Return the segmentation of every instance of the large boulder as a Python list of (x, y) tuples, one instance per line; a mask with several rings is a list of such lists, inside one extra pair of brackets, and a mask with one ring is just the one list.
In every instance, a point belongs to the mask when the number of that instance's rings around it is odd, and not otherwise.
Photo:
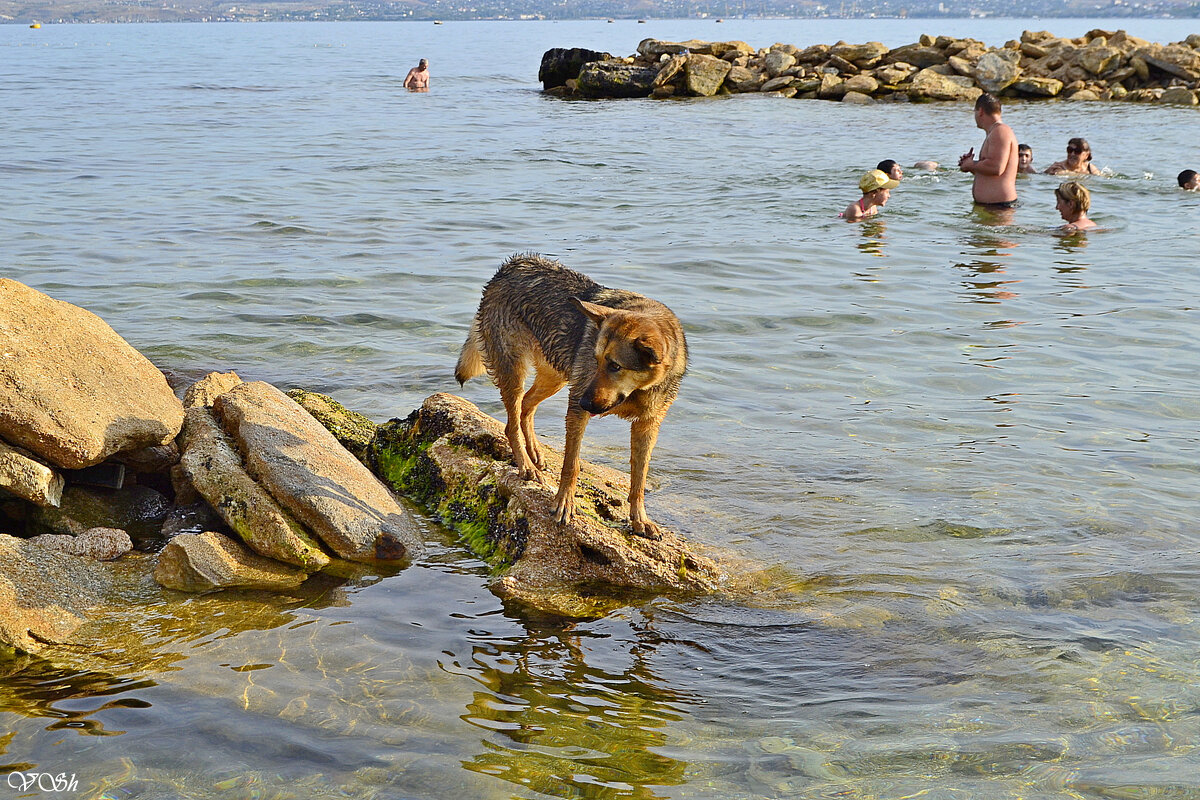
[(830, 50), (830, 54), (860, 66), (878, 61), (889, 52), (889, 48), (880, 42), (868, 42), (861, 44), (847, 44), (843, 43), (832, 46)]
[(869, 96), (875, 93), (879, 88), (879, 81), (872, 76), (859, 74), (847, 79), (844, 84), (845, 93), (856, 93)]
[(1185, 86), (1173, 86), (1165, 89), (1159, 99), (1162, 103), (1197, 106), (1197, 96), (1195, 92)]
[(791, 54), (783, 51), (773, 50), (763, 58), (763, 65), (767, 72), (769, 78), (777, 78), (797, 63), (797, 59)]
[(183, 409), (160, 371), (95, 314), (53, 298), (16, 281), (0, 278), (0, 437), (58, 466), (75, 470), (96, 464), (115, 453), (170, 442), (181, 428)]
[[(674, 532), (665, 531), (661, 542), (634, 536), (628, 531), (627, 477), (623, 473), (582, 462), (575, 520), (564, 526), (554, 522), (555, 488), (521, 479), (513, 466), (502, 424), (466, 401), (450, 394), (435, 394), (407, 419), (382, 425), (371, 450), (373, 464), (383, 479), (426, 506), (460, 534), (466, 543), (498, 572), (493, 588), (503, 597), (514, 597), (554, 613), (589, 614), (619, 589), (660, 593), (713, 591), (722, 575), (716, 563)], [(561, 455), (542, 444), (549, 475), (556, 476), (561, 468)]]
[(581, 70), (578, 79), (578, 90), (585, 96), (602, 98), (647, 97), (653, 88), (654, 80), (658, 73), (659, 68), (627, 63), (616, 60), (588, 62)]
[(946, 63), (948, 58), (943, 52), (935, 48), (918, 44), (912, 44), (890, 50), (883, 58), (883, 62), (888, 64), (901, 62), (913, 65), (922, 69)]
[(1019, 65), (1020, 53), (1016, 50), (1002, 49), (989, 51), (981, 56), (975, 64), (972, 76), (980, 88), (993, 94), (998, 94), (1009, 86), (1019, 78), (1021, 74)]
[(30, 453), (19, 448), (12, 447), (0, 440), (0, 489), (40, 506), (59, 506), (64, 486), (64, 478)]
[(274, 498), (247, 473), (238, 452), (208, 406), (198, 405), (188, 410), (181, 438), (182, 468), (192, 485), (247, 545), (257, 553), (313, 572), (330, 563), (330, 558), (308, 532), (276, 502)]
[(1075, 56), (1075, 63), (1093, 75), (1103, 75), (1119, 68), (1122, 61), (1122, 51), (1116, 47), (1106, 46), (1089, 46), (1078, 51)]
[(718, 91), (733, 66), (729, 62), (712, 56), (692, 54), (688, 56), (684, 69), (685, 79), (685, 87), (690, 94), (698, 96), (712, 96)]
[(1154, 45), (1136, 51), (1136, 56), (1140, 57), (1146, 64), (1168, 74), (1190, 82), (1200, 80), (1200, 53), (1184, 45), (1172, 44), (1165, 46)]
[(213, 409), (236, 442), (247, 469), (279, 503), (341, 558), (354, 561), (394, 561), (413, 557), (423, 550), (423, 540), (412, 514), (400, 506), (385, 486), (309, 413), (275, 387), (262, 381), (241, 384), (215, 400)]
[(676, 55), (688, 52), (701, 52), (711, 55), (711, 47), (713, 43), (700, 40), (690, 40), (683, 42), (671, 42), (649, 38), (641, 41), (637, 47), (638, 54), (644, 57), (656, 60), (665, 54)]
[(944, 75), (932, 69), (923, 69), (912, 78), (908, 88), (909, 97), (914, 100), (973, 101), (982, 94), (982, 90), (975, 86), (971, 78), (955, 75)]
[(155, 581), (165, 587), (187, 592), (199, 592), (234, 587), (280, 590), (295, 588), (308, 577), (304, 571), (255, 554), (239, 543), (217, 532), (204, 532), (199, 534), (185, 534), (177, 536), (160, 552), (154, 573)]
[(734, 92), (752, 92), (757, 91), (763, 86), (767, 79), (767, 75), (762, 72), (739, 66), (733, 66), (725, 80), (725, 85)]
[(96, 561), (64, 553), (24, 539), (0, 534), (0, 649), (13, 648), (28, 652), (37, 652), (47, 645), (68, 642), (73, 634), (86, 620), (88, 611), (108, 601), (113, 591), (113, 578), (108, 566)]
[(552, 48), (543, 54), (539, 70), (538, 78), (543, 84), (544, 90), (566, 85), (566, 81), (578, 78), (583, 65), (590, 62), (605, 60), (612, 58), (610, 54), (584, 48)]
[(687, 61), (687, 56), (681, 55), (676, 55), (668, 58), (659, 69), (653, 82), (655, 88), (664, 86), (670, 83), (683, 69)]

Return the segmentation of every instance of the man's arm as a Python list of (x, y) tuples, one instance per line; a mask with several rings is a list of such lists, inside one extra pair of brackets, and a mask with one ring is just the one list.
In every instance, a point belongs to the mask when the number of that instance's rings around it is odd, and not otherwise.
[(969, 165), (965, 170), (977, 174), (988, 176), (999, 176), (1004, 172), (1010, 156), (1011, 146), (1015, 139), (1014, 135), (1008, 126), (997, 125), (989, 135), (980, 151), (980, 158)]
[(403, 88), (411, 88), (410, 84), (413, 82), (414, 77), (416, 70), (411, 68), (403, 82)]

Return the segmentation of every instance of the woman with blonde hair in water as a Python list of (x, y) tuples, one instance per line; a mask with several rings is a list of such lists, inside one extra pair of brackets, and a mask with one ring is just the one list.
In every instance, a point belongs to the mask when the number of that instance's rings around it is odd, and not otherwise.
[(1096, 223), (1088, 218), (1087, 213), (1090, 209), (1090, 194), (1087, 188), (1077, 182), (1071, 181), (1063, 184), (1055, 189), (1056, 207), (1065, 223), (1059, 230), (1065, 233), (1070, 233), (1096, 228)]

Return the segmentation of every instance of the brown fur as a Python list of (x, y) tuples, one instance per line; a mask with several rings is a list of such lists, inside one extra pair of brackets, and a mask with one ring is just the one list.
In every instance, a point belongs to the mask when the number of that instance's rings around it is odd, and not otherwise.
[[(544, 461), (533, 425), (537, 405), (570, 383), (563, 466), (556, 501), (556, 520), (564, 525), (573, 518), (582, 437), (591, 416), (613, 414), (631, 421), (631, 460), (630, 519), (633, 532), (651, 538), (662, 538), (657, 526), (645, 515), (644, 494), (647, 468), (661, 422), (677, 394), (687, 363), (687, 344), (679, 321), (664, 304), (631, 292), (606, 288), (558, 263), (530, 253), (510, 257), (484, 288), (481, 303), (461, 352), (455, 374), (460, 384), (487, 371), (499, 388), (507, 415), (506, 432), (515, 465), (524, 479), (544, 482)], [(531, 387), (524, 387), (531, 366), (535, 374)]]

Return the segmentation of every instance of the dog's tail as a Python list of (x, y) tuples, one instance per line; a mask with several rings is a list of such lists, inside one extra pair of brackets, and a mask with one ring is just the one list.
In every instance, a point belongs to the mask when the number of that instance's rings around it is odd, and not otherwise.
[(455, 371), (455, 378), (462, 386), (468, 380), (484, 373), (486, 369), (483, 359), (483, 352), (479, 333), (478, 320), (474, 319), (469, 334), (461, 349)]

